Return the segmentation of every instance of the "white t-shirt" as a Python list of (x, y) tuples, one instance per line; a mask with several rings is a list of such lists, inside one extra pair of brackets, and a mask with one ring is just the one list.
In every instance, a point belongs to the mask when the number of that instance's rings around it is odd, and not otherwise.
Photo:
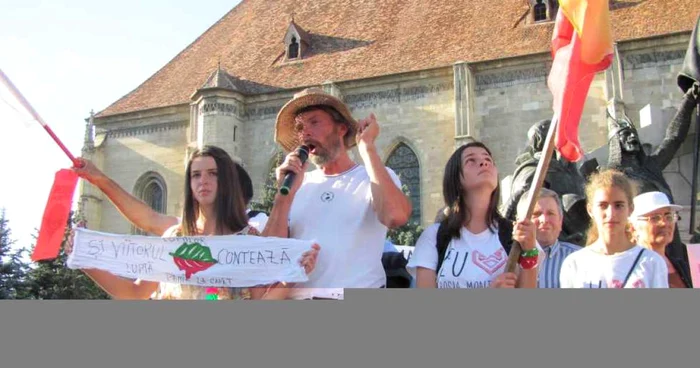
[[(293, 299), (302, 299), (312, 297), (334, 297), (343, 291), (337, 288), (378, 288), (386, 285), (386, 276), (381, 260), (387, 231), (387, 227), (381, 224), (372, 206), (371, 183), (365, 166), (358, 165), (338, 175), (324, 175), (320, 169), (305, 173), (302, 185), (294, 198), (290, 212), (290, 238), (312, 240), (319, 244), (321, 248), (314, 271), (309, 276), (309, 281), (299, 285), (290, 293)], [(386, 168), (396, 187), (401, 187), (399, 178), (391, 169)]]
[(668, 288), (668, 269), (663, 257), (652, 251), (636, 245), (630, 249), (622, 253), (607, 255), (595, 252), (588, 246), (568, 256), (563, 262), (560, 275), (560, 282), (561, 288), (621, 288), (640, 251), (644, 250), (627, 283), (626, 288)]
[[(498, 232), (487, 229), (479, 234), (472, 233), (463, 226), (460, 233), (460, 238), (451, 240), (449, 244), (440, 270), (437, 270), (437, 288), (488, 288), (493, 280), (505, 271), (508, 255), (499, 239)], [(435, 270), (438, 262), (438, 254), (436, 246), (436, 236), (440, 223), (435, 223), (426, 228), (418, 239), (412, 256), (407, 267), (415, 279), (417, 267), (423, 267), (428, 269)], [(541, 258), (543, 251), (538, 244)]]

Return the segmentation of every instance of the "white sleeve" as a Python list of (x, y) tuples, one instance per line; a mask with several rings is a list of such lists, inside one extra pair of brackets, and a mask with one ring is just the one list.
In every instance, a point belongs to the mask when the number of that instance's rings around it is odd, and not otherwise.
[(438, 255), (436, 245), (436, 237), (439, 224), (433, 224), (426, 228), (422, 233), (416, 243), (416, 245), (412, 255), (407, 265), (407, 268), (411, 274), (415, 277), (417, 267), (422, 267), (433, 270), (437, 269)]
[(570, 254), (564, 260), (561, 267), (560, 274), (560, 288), (574, 288), (574, 277), (576, 272), (574, 263), (572, 258)]
[(249, 219), (249, 225), (255, 227), (261, 234), (264, 229), (269, 218), (266, 214), (261, 212), (251, 219)]
[(654, 270), (650, 284), (649, 288), (669, 288), (668, 279), (668, 268), (664, 259), (660, 255), (654, 254), (658, 256), (654, 258)]

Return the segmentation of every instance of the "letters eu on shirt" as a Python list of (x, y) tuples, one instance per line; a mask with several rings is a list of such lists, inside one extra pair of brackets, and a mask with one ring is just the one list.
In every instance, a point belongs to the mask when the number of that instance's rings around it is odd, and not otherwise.
[[(505, 271), (508, 255), (499, 240), (497, 232), (492, 233), (489, 229), (481, 233), (475, 235), (462, 227), (459, 239), (453, 239), (450, 243), (440, 270), (437, 270), (437, 288), (487, 288), (494, 279)], [(437, 267), (438, 255), (436, 245), (436, 236), (439, 224), (433, 224), (426, 228), (418, 239), (412, 257), (407, 266), (415, 278), (415, 271), (418, 266), (433, 270)]]
[[(371, 183), (366, 168), (360, 164), (342, 173), (335, 175), (325, 175), (320, 169), (305, 173), (303, 184), (294, 199), (290, 213), (290, 234), (292, 238), (316, 241), (321, 247), (314, 272), (309, 275), (309, 280), (301, 287), (312, 288), (378, 288), (386, 285), (386, 275), (381, 262), (387, 227), (380, 223), (372, 205)], [(391, 169), (386, 168), (397, 187), (401, 186), (398, 176)]]
[[(459, 239), (452, 239), (448, 247), (441, 269), (437, 271), (437, 288), (488, 288), (493, 280), (505, 271), (508, 255), (505, 249), (500, 242), (497, 231), (492, 232), (488, 229), (478, 234), (472, 233), (462, 226)], [(412, 257), (407, 267), (415, 278), (417, 266), (433, 270), (437, 267), (437, 260), (436, 236), (440, 224), (436, 223), (426, 228), (417, 241)], [(538, 243), (537, 247), (540, 251), (540, 263), (542, 260), (543, 251)]]

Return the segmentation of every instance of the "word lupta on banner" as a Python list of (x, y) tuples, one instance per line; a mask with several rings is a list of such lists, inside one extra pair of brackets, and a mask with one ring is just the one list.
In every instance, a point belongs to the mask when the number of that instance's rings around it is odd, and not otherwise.
[(280, 282), (307, 282), (308, 278), (303, 267), (299, 263), (304, 252), (311, 249), (313, 242), (291, 239), (241, 235), (181, 237), (164, 238), (145, 236), (108, 234), (85, 229), (77, 228), (74, 235), (73, 249), (67, 260), (67, 266), (72, 269), (96, 268), (127, 278), (151, 281), (206, 286), (227, 287), (249, 287)]

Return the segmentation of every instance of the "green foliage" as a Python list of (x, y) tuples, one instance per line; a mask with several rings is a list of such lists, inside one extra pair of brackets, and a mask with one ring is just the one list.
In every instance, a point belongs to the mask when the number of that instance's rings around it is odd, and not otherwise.
[(280, 165), (284, 161), (284, 156), (280, 151), (275, 158), (272, 164), (272, 168), (265, 183), (262, 194), (260, 197), (260, 202), (252, 201), (250, 205), (251, 209), (257, 211), (261, 211), (267, 214), (270, 214), (274, 203), (274, 199), (277, 192), (277, 182), (274, 169)]
[(58, 257), (53, 260), (38, 262), (25, 273), (21, 288), (21, 292), (18, 298), (25, 299), (109, 299), (109, 296), (86, 275), (82, 271), (69, 269), (66, 265), (67, 256), (63, 250), (64, 249), (70, 233), (71, 225), (79, 222), (80, 219), (74, 217), (71, 212)]
[(24, 293), (23, 290), (24, 280), (29, 266), (23, 260), (23, 255), (27, 252), (23, 248), (11, 253), (11, 246), (15, 243), (11, 238), (11, 230), (9, 227), (9, 222), (5, 216), (4, 209), (0, 214), (0, 299), (21, 299)]
[[(420, 236), (423, 230), (421, 225), (409, 220), (406, 224), (398, 228), (394, 229), (388, 229), (387, 237), (393, 244), (398, 245), (415, 246), (416, 242)], [(406, 184), (402, 185), (402, 190), (407, 197), (410, 197), (410, 192)]]
[(252, 201), (250, 205), (251, 209), (257, 211), (261, 211), (267, 214), (271, 213), (277, 189), (276, 177), (275, 177), (274, 171), (269, 174), (268, 179), (265, 183), (260, 202)]

